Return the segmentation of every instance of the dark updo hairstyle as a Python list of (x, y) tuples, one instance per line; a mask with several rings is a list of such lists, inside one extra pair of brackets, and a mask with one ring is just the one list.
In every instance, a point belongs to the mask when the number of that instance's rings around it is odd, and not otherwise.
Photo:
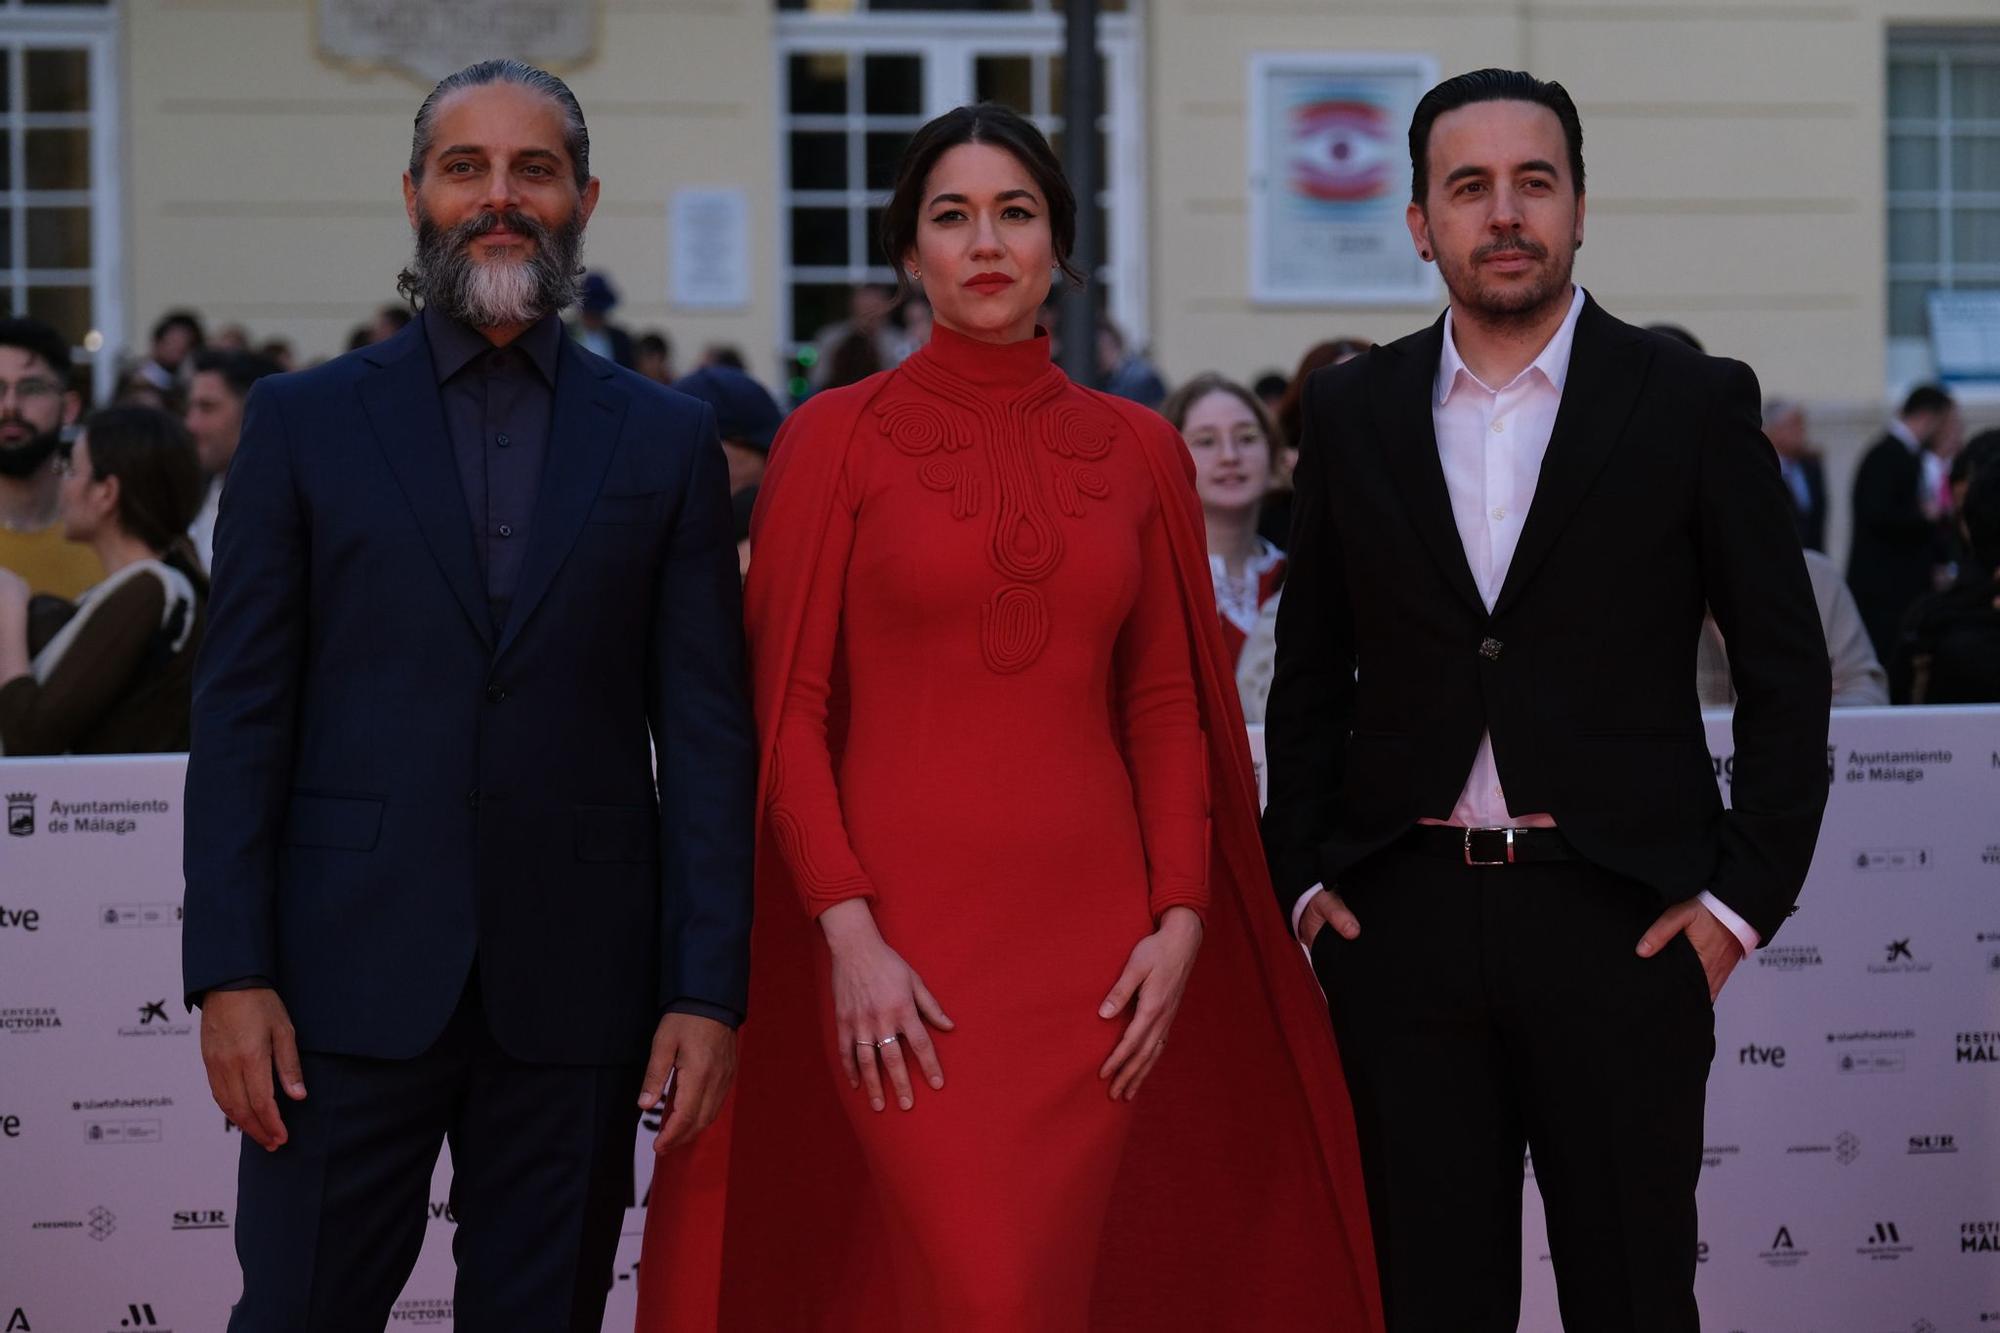
[(200, 593), (207, 594), (207, 578), (187, 533), (199, 512), (205, 496), (204, 480), (191, 434), (178, 418), (156, 408), (132, 405), (101, 409), (88, 416), (83, 427), (93, 480), (118, 479), (117, 519), (121, 527), (190, 579)]
[(1056, 266), (1072, 284), (1082, 285), (1085, 276), (1070, 263), (1075, 242), (1077, 201), (1060, 163), (1043, 133), (1029, 120), (1010, 108), (991, 101), (956, 108), (930, 121), (913, 135), (901, 159), (893, 191), (883, 213), (879, 231), (883, 252), (896, 271), (900, 294), (911, 297), (916, 291), (902, 265), (905, 256), (915, 248), (926, 186), (937, 161), (948, 151), (964, 144), (982, 144), (1007, 151), (1024, 167), (1042, 195), (1049, 223)]

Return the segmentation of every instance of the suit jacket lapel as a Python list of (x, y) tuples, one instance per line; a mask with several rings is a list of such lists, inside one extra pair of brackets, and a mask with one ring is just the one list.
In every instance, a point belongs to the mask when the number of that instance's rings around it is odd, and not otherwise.
[(611, 382), (616, 367), (602, 359), (585, 354), (566, 336), (559, 349), (549, 444), (519, 583), (495, 651), (496, 658), (505, 653), (546, 593), (581, 530), (601, 487), (620, 432), (626, 407), (625, 397)]
[(494, 631), (473, 543), (473, 532), (422, 325), (417, 319), (396, 337), (364, 353), (379, 369), (361, 381), (358, 395), (387, 462), (407, 500), (429, 550), (481, 642), (491, 647)]
[(1539, 474), (1534, 498), (1493, 611), (1504, 612), (1532, 579), (1611, 454), (1634, 407), (1651, 357), (1640, 331), (1606, 314), (1593, 299), (1587, 299), (1577, 326), (1559, 410)]
[(1486, 609), (1471, 573), (1452, 508), (1437, 447), (1432, 410), (1436, 373), (1443, 346), (1443, 318), (1403, 348), (1380, 348), (1375, 354), (1383, 363), (1375, 373), (1372, 395), (1389, 470), (1398, 484), (1413, 523), (1451, 588), (1483, 617)]

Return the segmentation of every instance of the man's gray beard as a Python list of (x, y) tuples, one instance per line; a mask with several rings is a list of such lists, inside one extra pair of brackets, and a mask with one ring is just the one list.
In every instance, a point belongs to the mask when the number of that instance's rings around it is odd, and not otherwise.
[[(420, 216), (414, 258), (398, 279), (399, 290), (426, 306), (474, 328), (529, 324), (576, 302), (580, 289), (583, 224), (580, 210), (561, 226), (552, 229), (518, 212), (479, 215), (450, 229), (440, 228), (426, 216)], [(535, 242), (531, 253), (523, 259), (497, 255), (481, 262), (472, 256), (472, 242), (501, 224)]]

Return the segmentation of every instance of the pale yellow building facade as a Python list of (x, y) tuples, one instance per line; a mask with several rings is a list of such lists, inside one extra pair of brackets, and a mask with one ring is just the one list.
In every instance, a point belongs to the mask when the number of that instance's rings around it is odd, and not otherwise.
[[(1247, 177), (1252, 58), (1277, 51), (1426, 55), (1445, 75), (1489, 64), (1524, 67), (1567, 84), (1585, 123), (1589, 221), (1577, 276), (1612, 311), (1635, 321), (1670, 320), (1756, 367), (1768, 391), (1809, 402), (1838, 489), (1889, 398), (1931, 369), (1922, 327), (1925, 284), (2000, 288), (2000, 4), (1985, 0), (1136, 0), (1106, 6), (1107, 307), (1173, 380), (1213, 367), (1242, 377), (1291, 366), (1307, 345), (1338, 333), (1388, 339), (1434, 318), (1438, 303), (1267, 305), (1251, 298)], [(158, 314), (178, 306), (292, 342), (306, 359), (334, 353), (384, 303), (410, 243), (397, 183), (428, 74), (331, 49), (329, 11), (394, 12), (383, 0), (129, 0), (55, 7), (0, 0), (7, 51), (8, 227), (0, 231), (9, 307), (56, 317), (73, 338), (131, 355)], [(888, 275), (867, 237), (898, 143), (929, 114), (979, 95), (1000, 95), (1056, 124), (1063, 16), (1050, 0), (993, 0), (926, 11), (844, 0), (550, 0), (586, 27), (587, 54), (555, 63), (584, 103), (604, 192), (585, 253), (622, 291), (618, 323), (669, 332), (684, 367), (712, 343), (742, 348), (756, 374), (781, 385), (796, 369), (790, 359), (852, 281)], [(738, 301), (689, 307), (671, 289), (669, 195), (693, 187), (731, 192), (743, 209)], [(477, 34), (491, 0), (426, 0)], [(1966, 390), (1975, 420), (2000, 416), (1995, 393)], [(64, 44), (87, 51), (83, 66), (62, 64)]]

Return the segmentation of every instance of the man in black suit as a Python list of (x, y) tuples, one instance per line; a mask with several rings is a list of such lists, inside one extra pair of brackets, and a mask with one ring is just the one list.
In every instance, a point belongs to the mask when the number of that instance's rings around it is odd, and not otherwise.
[(208, 632), (197, 671), (186, 807), (184, 989), (203, 1008), (202, 1047), (215, 1100), (244, 1132), (236, 1228), (245, 1286), (229, 1326), (237, 1332), (382, 1329), (422, 1244), (431, 1171), (450, 1140), (459, 1328), (598, 1330), (631, 1177), (636, 1116), (673, 1088), (656, 1150), (683, 1143), (714, 1118), (730, 1081), (746, 995), (754, 770), (725, 470), (709, 408), (609, 364), (564, 337), (557, 313), (574, 297), (582, 232), (598, 196), (581, 108), (561, 80), (515, 61), (488, 61), (445, 79), (419, 111), (404, 192), (418, 253), (401, 281), (423, 314), (397, 335), (308, 372), (263, 379), (253, 392), (220, 514)]
[(1942, 492), (1945, 468), (1963, 440), (1963, 419), (1955, 400), (1938, 385), (1922, 385), (1911, 392), (1885, 434), (1867, 450), (1854, 479), (1848, 582), (1879, 658), (1887, 662), (1893, 654), (1904, 617), (1917, 600), (1936, 589), (1938, 571), (1948, 558), (1948, 534), (1943, 524)]
[[(1444, 82), (1420, 102), (1411, 127), (1413, 243), (1443, 270), (1451, 309), (1428, 329), (1316, 374), (1307, 388), (1289, 568), (1267, 724), (1270, 794), (1265, 830), (1277, 891), (1325, 986), (1355, 1106), (1390, 1328), (1398, 1333), (1514, 1329), (1518, 1317), (1522, 1160), (1532, 1148), (1566, 1327), (1581, 1333), (1695, 1329), (1696, 1201), (1715, 994), (1745, 951), (1777, 932), (1804, 880), (1825, 799), (1829, 670), (1823, 637), (1750, 370), (1617, 321), (1570, 282), (1584, 217), (1581, 129), (1567, 93), (1523, 73), (1485, 70)], [(1723, 810), (1690, 677), (1707, 605), (1728, 639), (1737, 696), (1732, 811)]]
[(1803, 549), (1824, 552), (1827, 505), (1824, 466), (1821, 457), (1811, 449), (1804, 406), (1786, 399), (1770, 399), (1763, 408), (1763, 431), (1778, 456), (1781, 473), (1792, 502), (1792, 513)]

